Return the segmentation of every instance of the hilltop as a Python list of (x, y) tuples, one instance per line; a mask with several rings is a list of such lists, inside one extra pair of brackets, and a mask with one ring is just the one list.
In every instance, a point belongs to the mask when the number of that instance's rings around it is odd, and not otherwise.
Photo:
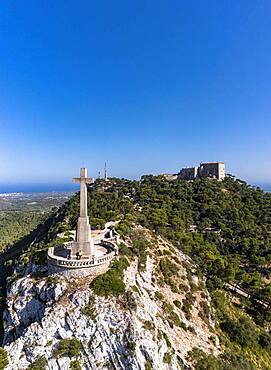
[[(199, 179), (192, 181), (166, 181), (163, 177), (145, 176), (141, 182), (116, 179), (112, 179), (108, 182), (98, 181), (89, 189), (88, 204), (91, 226), (101, 229), (107, 221), (119, 221), (116, 227), (121, 236), (120, 257), (108, 272), (92, 281), (86, 280), (69, 284), (63, 280), (58, 282), (47, 277), (44, 266), (48, 247), (69, 239), (69, 232), (75, 228), (78, 211), (78, 194), (72, 198), (22, 241), (13, 247), (12, 254), (1, 255), (2, 261), (10, 265), (13, 272), (8, 278), (5, 341), (11, 364), (21, 358), (24, 368), (41, 360), (45, 369), (47, 361), (53, 369), (62, 364), (67, 368), (81, 364), (82, 368), (109, 368), (109, 361), (114, 368), (149, 369), (167, 368), (226, 369), (270, 369), (270, 299), (271, 295), (270, 274), (271, 195), (231, 177), (219, 182), (207, 179)], [(232, 294), (228, 289), (236, 284), (247, 296)], [(72, 339), (79, 352), (71, 356), (68, 349)], [(86, 364), (89, 358), (94, 365)], [(41, 350), (46, 343), (45, 352)]]

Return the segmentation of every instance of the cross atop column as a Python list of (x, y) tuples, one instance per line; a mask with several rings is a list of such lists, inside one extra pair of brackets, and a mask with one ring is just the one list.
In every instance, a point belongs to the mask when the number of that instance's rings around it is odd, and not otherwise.
[(80, 177), (78, 178), (73, 178), (73, 182), (78, 183), (80, 183), (80, 217), (87, 217), (87, 191), (86, 184), (89, 184), (93, 182), (93, 179), (87, 177), (87, 168), (81, 168), (80, 171)]

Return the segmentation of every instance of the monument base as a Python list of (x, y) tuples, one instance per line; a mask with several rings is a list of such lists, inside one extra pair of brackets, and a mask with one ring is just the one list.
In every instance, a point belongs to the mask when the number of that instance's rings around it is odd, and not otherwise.
[(71, 247), (71, 258), (74, 259), (77, 257), (77, 253), (78, 253), (82, 252), (81, 259), (91, 259), (94, 255), (95, 254), (94, 243), (92, 239), (88, 242), (78, 242), (76, 241), (72, 242)]
[(108, 269), (110, 264), (110, 260), (100, 265), (86, 266), (79, 266), (76, 268), (67, 268), (67, 266), (58, 266), (54, 264), (49, 264), (48, 267), (48, 274), (51, 275), (58, 275), (66, 277), (82, 278), (85, 277), (95, 277), (106, 272)]

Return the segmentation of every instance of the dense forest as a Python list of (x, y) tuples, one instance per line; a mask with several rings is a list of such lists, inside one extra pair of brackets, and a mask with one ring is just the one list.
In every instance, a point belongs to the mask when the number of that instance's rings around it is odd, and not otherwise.
[[(90, 186), (88, 193), (88, 206), (91, 225), (95, 228), (102, 228), (105, 222), (119, 219), (118, 232), (124, 237), (131, 234), (135, 224), (139, 224), (168, 239), (176, 246), (191, 257), (195, 264), (199, 275), (204, 278), (211, 297), (218, 324), (217, 330), (225, 350), (224, 357), (217, 359), (197, 351), (191, 354), (197, 369), (233, 369), (238, 364), (238, 369), (255, 369), (249, 359), (259, 356), (265, 357), (271, 348), (270, 324), (271, 280), (271, 194), (263, 192), (260, 188), (253, 187), (229, 175), (223, 182), (207, 179), (200, 179), (192, 181), (167, 181), (161, 176), (144, 176), (141, 181), (132, 181), (121, 179), (112, 179), (108, 182), (101, 180)], [(58, 210), (53, 213), (35, 237), (35, 243), (21, 253), (20, 262), (22, 266), (30, 259), (40, 263), (45, 261), (47, 248), (64, 241), (56, 238), (57, 233), (67, 231), (67, 240), (70, 230), (75, 228), (79, 210), (78, 193)], [(247, 292), (248, 296), (232, 300), (232, 295), (228, 290), (227, 283), (237, 284)]]
[[(167, 181), (162, 177), (146, 176), (140, 181), (132, 181), (116, 179), (111, 179), (111, 184), (100, 181), (90, 188), (88, 194), (88, 206), (91, 225), (97, 228), (103, 227), (106, 222), (112, 220), (121, 220), (117, 230), (123, 235), (130, 233), (133, 224), (140, 224), (169, 239), (179, 248), (190, 256), (197, 265), (198, 272), (206, 277), (208, 287), (210, 291), (224, 287), (227, 282), (237, 283), (250, 293), (251, 301), (250, 309), (252, 314), (254, 302), (258, 298), (270, 303), (271, 295), (270, 275), (271, 267), (271, 194), (263, 192), (260, 188), (251, 187), (244, 182), (229, 176), (222, 182), (205, 179), (190, 181)], [(78, 194), (67, 202), (60, 212), (62, 219), (68, 220), (65, 229), (75, 229), (79, 209)], [(255, 307), (254, 318), (259, 323), (270, 322), (270, 315), (268, 311), (260, 312)], [(58, 231), (64, 228), (61, 224)]]
[[(270, 324), (271, 280), (271, 194), (263, 192), (260, 188), (252, 187), (242, 181), (229, 176), (222, 182), (206, 179), (191, 181), (166, 181), (163, 177), (145, 176), (140, 182), (115, 179), (111, 181), (111, 186), (102, 181), (90, 189), (88, 201), (90, 220), (93, 226), (102, 227), (106, 221), (120, 219), (118, 230), (123, 236), (131, 234), (134, 224), (139, 224), (169, 239), (180, 249), (189, 255), (197, 266), (198, 274), (206, 279), (206, 284), (210, 293), (218, 324), (218, 329), (224, 349), (224, 355), (219, 358), (204, 355), (201, 351), (195, 351), (191, 354), (197, 369), (254, 369), (251, 359), (257, 362), (267, 356), (266, 362), (257, 368), (271, 369), (268, 354), (271, 348)], [(71, 229), (75, 226), (78, 209), (78, 201), (75, 197), (66, 205)], [(232, 296), (227, 289), (227, 283), (237, 284), (248, 293), (248, 297), (239, 297), (233, 301)], [(265, 302), (264, 307), (260, 302)]]
[(23, 211), (0, 211), (0, 251), (11, 246), (14, 242), (28, 234), (34, 229), (36, 228), (38, 224), (44, 221), (48, 216), (42, 212), (33, 212), (27, 211), (21, 210)]
[[(271, 296), (270, 278), (271, 262), (271, 194), (263, 192), (260, 188), (251, 187), (244, 182), (229, 176), (221, 182), (204, 179), (192, 181), (166, 181), (163, 177), (145, 176), (142, 181), (112, 180), (113, 186), (104, 185), (103, 182), (96, 184), (89, 193), (88, 201), (90, 220), (93, 227), (102, 227), (106, 221), (120, 219), (119, 231), (123, 234), (128, 233), (134, 223), (138, 223), (169, 239), (182, 250), (192, 257), (197, 266), (200, 273), (204, 274), (207, 279), (207, 285), (210, 290), (223, 287), (226, 282), (237, 282), (249, 292), (253, 298), (257, 297), (270, 302)], [(69, 216), (70, 228), (75, 227), (78, 210), (78, 200), (75, 196), (67, 204), (66, 211)], [(270, 320), (270, 316), (266, 315), (258, 320)]]

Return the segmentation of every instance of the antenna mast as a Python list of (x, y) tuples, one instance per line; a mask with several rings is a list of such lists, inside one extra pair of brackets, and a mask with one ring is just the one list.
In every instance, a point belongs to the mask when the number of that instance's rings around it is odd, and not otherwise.
[(107, 164), (105, 161), (104, 175), (105, 181), (107, 181), (108, 180), (107, 175)]

